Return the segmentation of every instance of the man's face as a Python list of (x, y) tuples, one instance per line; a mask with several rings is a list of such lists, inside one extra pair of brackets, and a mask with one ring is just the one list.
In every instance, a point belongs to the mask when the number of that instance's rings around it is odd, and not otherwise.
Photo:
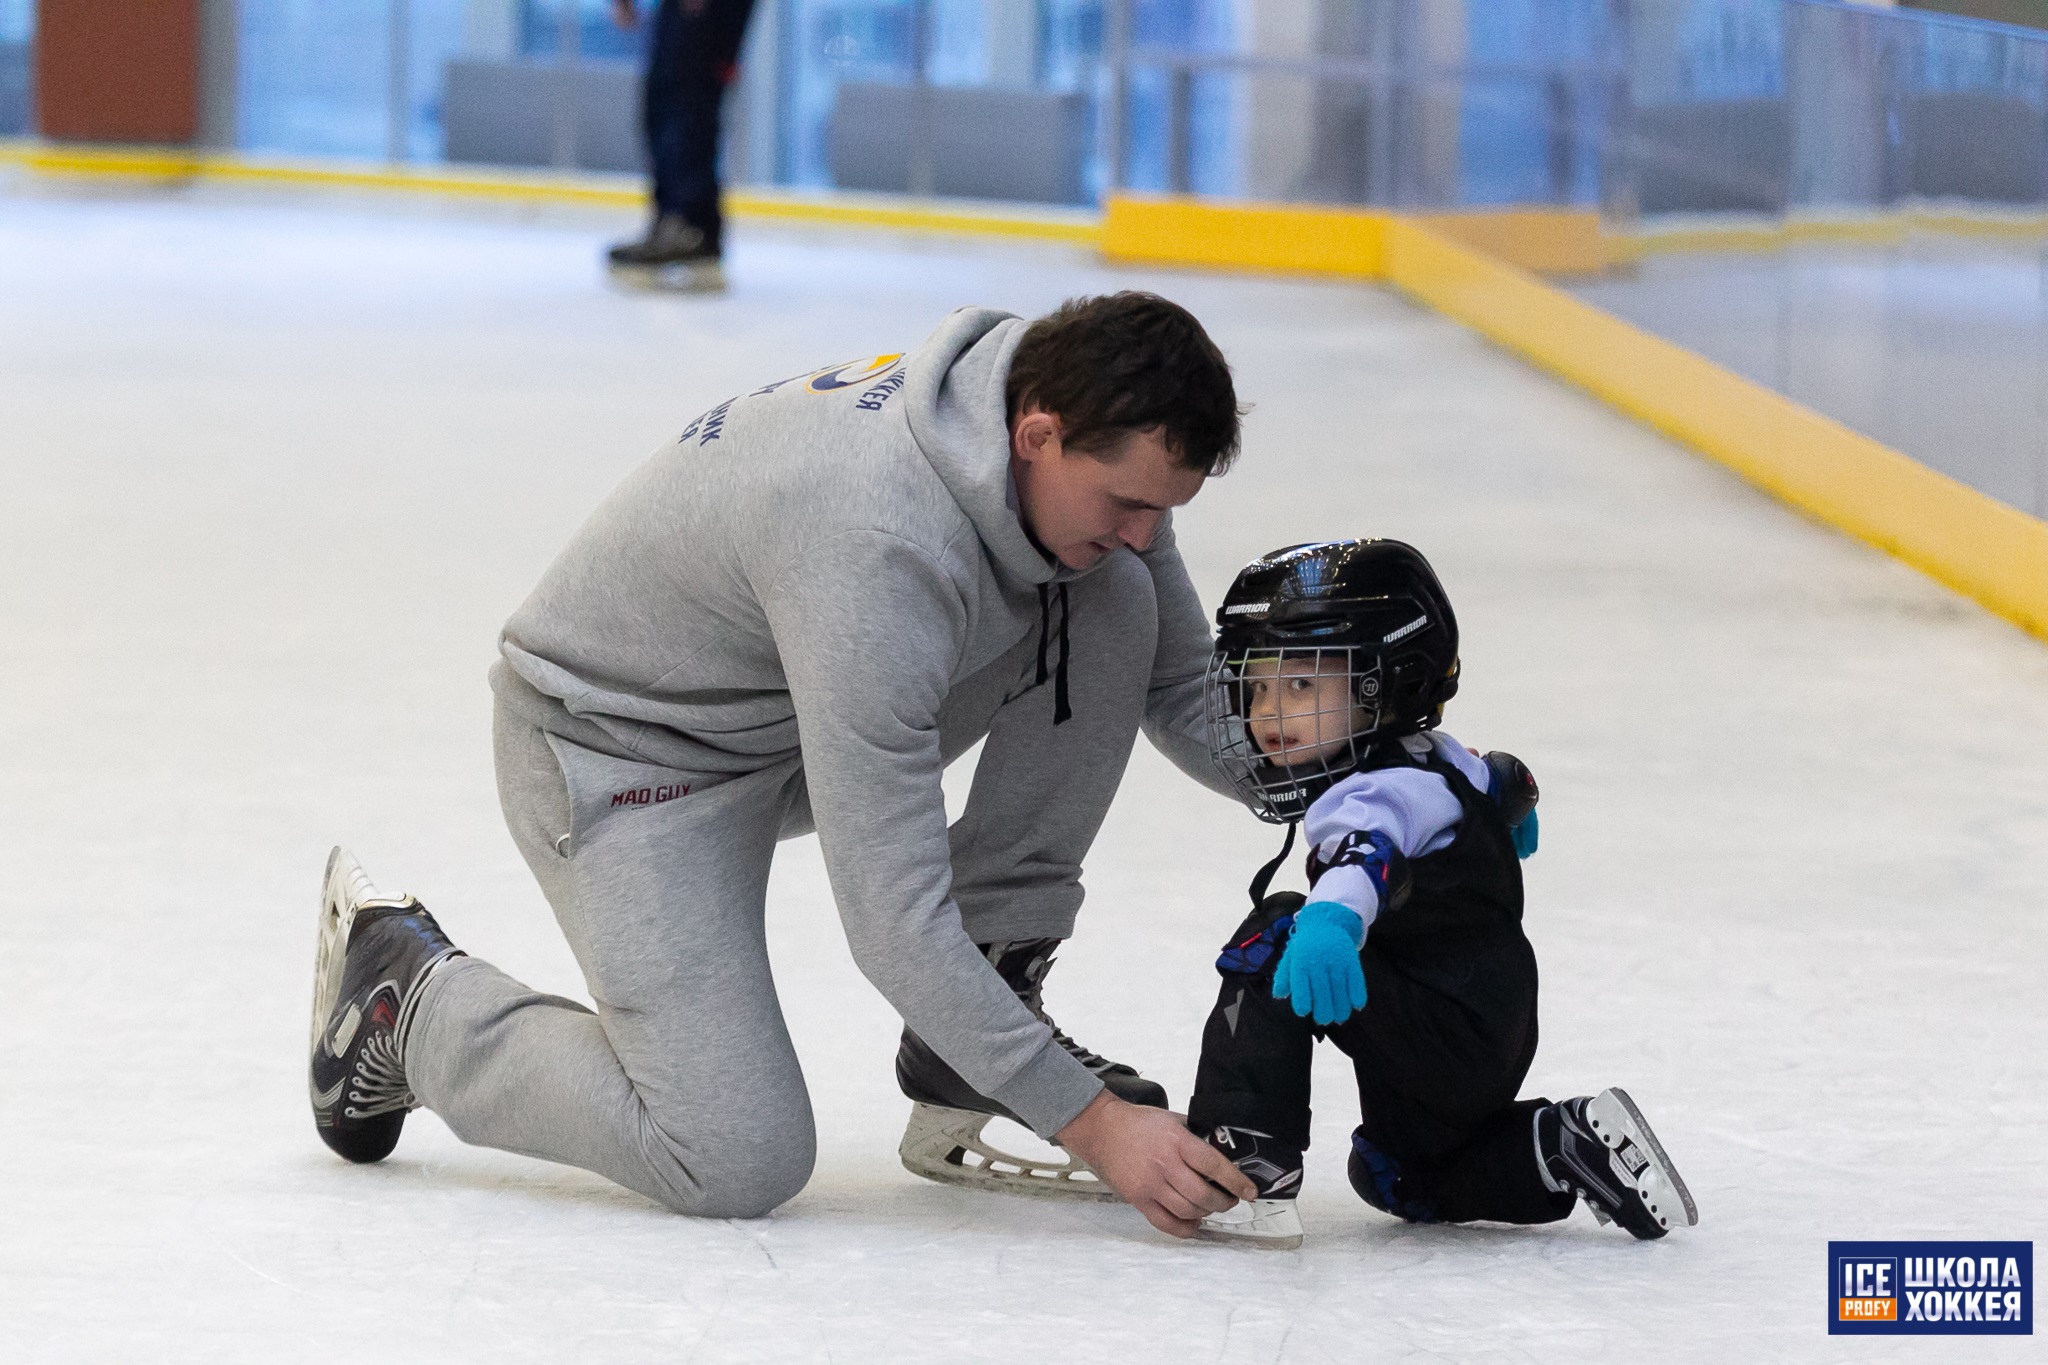
[(1202, 487), (1206, 473), (1177, 465), (1157, 430), (1132, 434), (1108, 458), (1064, 449), (1059, 418), (1033, 408), (1018, 416), (1012, 423), (1011, 472), (1017, 487), (1022, 520), (1038, 544), (1069, 569), (1086, 570), (1107, 554), (1126, 546), (1140, 551), (1150, 544), (1168, 510), (1188, 503)]

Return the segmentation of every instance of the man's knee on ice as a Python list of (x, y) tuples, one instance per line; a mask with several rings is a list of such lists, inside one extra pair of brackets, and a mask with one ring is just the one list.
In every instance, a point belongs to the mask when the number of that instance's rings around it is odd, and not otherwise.
[(684, 1145), (662, 1136), (648, 1160), (660, 1165), (661, 1202), (677, 1212), (706, 1217), (763, 1217), (802, 1191), (813, 1170), (816, 1150), (815, 1131), (807, 1112), (795, 1118), (764, 1121), (757, 1130), (741, 1130), (734, 1136), (696, 1139)]
[(744, 1159), (707, 1177), (707, 1214), (726, 1217), (760, 1217), (768, 1214), (800, 1193), (810, 1178), (815, 1162), (815, 1141), (807, 1132), (801, 1143), (751, 1144)]

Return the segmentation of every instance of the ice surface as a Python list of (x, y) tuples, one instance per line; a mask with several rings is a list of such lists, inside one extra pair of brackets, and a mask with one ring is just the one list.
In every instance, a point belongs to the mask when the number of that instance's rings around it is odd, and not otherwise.
[[(724, 299), (609, 293), (594, 253), (629, 221), (330, 199), (14, 188), (0, 208), (0, 1355), (17, 1361), (1186, 1361), (1886, 1359), (1883, 1348), (1824, 1336), (1828, 1237), (2035, 1237), (2047, 1212), (2048, 650), (1891, 560), (1829, 532), (1434, 316), (1370, 288), (1108, 270), (1070, 251), (741, 229)], [(1039, 312), (1069, 294), (1132, 285), (1163, 289), (1209, 322), (1254, 404), (1243, 463), (1181, 516), (1181, 540), (1210, 601), (1254, 553), (1315, 535), (1389, 533), (1425, 547), (1460, 606), (1467, 668), (1448, 729), (1526, 757), (1544, 785), (1544, 848), (1527, 869), (1547, 1031), (1530, 1093), (1631, 1087), (1693, 1186), (1703, 1225), (1648, 1246), (1578, 1216), (1549, 1230), (1406, 1228), (1359, 1204), (1341, 1176), (1354, 1102), (1340, 1058), (1324, 1057), (1299, 1254), (1171, 1243), (1127, 1210), (979, 1196), (920, 1182), (898, 1168), (893, 1016), (849, 965), (812, 840), (784, 846), (770, 898), (772, 949), (822, 1129), (818, 1173), (802, 1196), (762, 1222), (691, 1222), (577, 1172), (462, 1145), (424, 1114), (382, 1167), (344, 1166), (307, 1123), (303, 1047), (318, 876), (329, 843), (347, 841), (384, 886), (421, 894), (460, 943), (541, 987), (576, 994), (579, 979), (496, 814), (483, 677), (497, 628), (591, 504), (689, 417), (758, 382), (909, 343), (967, 300)], [(1272, 832), (1183, 780), (1142, 744), (1089, 869), (1090, 901), (1048, 999), (1075, 1035), (1188, 1094), (1214, 957)], [(1986, 1358), (1926, 1340), (1892, 1359)]]

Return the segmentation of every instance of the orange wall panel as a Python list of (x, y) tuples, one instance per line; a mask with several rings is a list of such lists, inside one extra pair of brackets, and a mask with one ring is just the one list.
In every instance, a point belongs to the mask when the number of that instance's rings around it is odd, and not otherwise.
[(37, 118), (41, 135), (55, 140), (191, 144), (199, 127), (200, 0), (39, 0), (35, 41)]

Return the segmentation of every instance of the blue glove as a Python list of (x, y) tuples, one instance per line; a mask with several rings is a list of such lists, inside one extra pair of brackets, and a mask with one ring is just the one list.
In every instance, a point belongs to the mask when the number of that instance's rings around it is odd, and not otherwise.
[(1366, 934), (1364, 924), (1356, 912), (1333, 901), (1311, 902), (1295, 914), (1292, 932), (1275, 969), (1273, 992), (1276, 999), (1288, 1000), (1296, 1016), (1312, 1018), (1317, 1025), (1326, 1027), (1340, 1022), (1366, 1005), (1367, 995), (1359, 954)]
[(1539, 827), (1538, 812), (1532, 808), (1518, 825), (1511, 831), (1514, 850), (1518, 858), (1525, 860), (1537, 851), (1539, 843)]

